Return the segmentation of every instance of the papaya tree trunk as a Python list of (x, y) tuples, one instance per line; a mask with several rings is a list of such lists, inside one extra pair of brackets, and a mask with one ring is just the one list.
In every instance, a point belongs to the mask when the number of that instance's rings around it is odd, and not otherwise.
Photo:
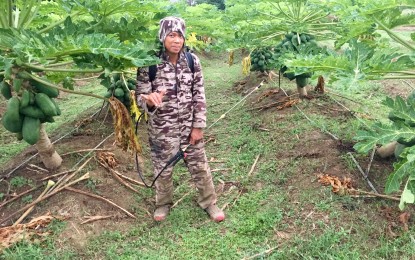
[(309, 79), (310, 78), (306, 77), (297, 76), (296, 79), (296, 83), (298, 92), (300, 97), (306, 97), (308, 95), (307, 90), (307, 85), (309, 81)]
[(41, 123), (40, 130), (40, 137), (37, 143), (36, 142), (36, 147), (40, 156), (41, 159), (46, 168), (52, 170), (57, 168), (61, 166), (62, 160), (61, 156), (57, 153), (54, 147), (49, 138), (45, 129), (45, 125)]
[(308, 96), (307, 89), (307, 87), (297, 87), (298, 92), (300, 97), (304, 97)]
[(394, 141), (377, 148), (376, 153), (382, 158), (386, 158), (391, 156), (394, 155), (395, 150), (398, 143), (395, 141)]

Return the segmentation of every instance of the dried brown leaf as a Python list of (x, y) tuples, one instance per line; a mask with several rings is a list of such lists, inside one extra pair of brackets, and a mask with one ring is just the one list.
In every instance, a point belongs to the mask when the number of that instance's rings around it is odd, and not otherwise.
[(115, 138), (117, 145), (125, 151), (129, 151), (136, 152), (141, 154), (142, 150), (137, 137), (134, 130), (133, 123), (131, 119), (130, 114), (126, 107), (115, 97), (111, 97), (109, 100), (111, 112), (113, 117), (115, 133)]
[(115, 154), (111, 152), (98, 152), (97, 155), (98, 160), (102, 163), (107, 165), (111, 168), (114, 169), (118, 164), (118, 163), (115, 157)]
[(44, 236), (50, 233), (45, 232), (41, 233), (40, 228), (46, 227), (53, 219), (58, 219), (62, 220), (63, 218), (50, 215), (50, 212), (46, 215), (42, 216), (32, 219), (29, 223), (25, 224), (20, 224), (13, 226), (11, 226), (0, 228), (0, 250), (7, 248), (20, 241), (24, 239), (28, 239), (35, 235), (39, 236), (40, 235)]
[(257, 102), (258, 104), (261, 101), (265, 98), (277, 93), (279, 93), (279, 89), (273, 89), (269, 90), (265, 92), (261, 95), (258, 97)]
[(292, 99), (290, 100), (289, 100), (281, 105), (276, 107), (279, 110), (285, 109), (286, 108), (291, 107), (300, 102), (300, 100), (298, 99)]
[(402, 223), (404, 231), (408, 231), (409, 229), (408, 222), (410, 218), (410, 214), (409, 212), (405, 212), (399, 215), (399, 221)]
[(343, 177), (343, 180), (341, 180), (337, 177), (335, 176), (331, 176), (327, 174), (319, 174), (318, 177), (318, 182), (326, 186), (330, 185), (332, 188), (333, 193), (338, 193), (336, 194), (342, 195), (352, 193), (354, 192), (354, 189), (352, 185), (352, 182), (351, 178)]

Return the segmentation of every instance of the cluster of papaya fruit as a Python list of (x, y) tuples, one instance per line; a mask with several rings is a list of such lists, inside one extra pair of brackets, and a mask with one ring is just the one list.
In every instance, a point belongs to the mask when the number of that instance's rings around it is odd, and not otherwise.
[(313, 35), (302, 33), (290, 32), (285, 35), (283, 40), (276, 45), (274, 49), (275, 53), (290, 51), (298, 51), (301, 45), (302, 46), (309, 46), (313, 47), (317, 46), (317, 41), (316, 43), (315, 38)]
[(251, 59), (251, 71), (259, 71), (263, 72), (268, 69), (273, 69), (269, 67), (272, 66), (274, 60), (272, 48), (270, 47), (259, 47), (261, 48), (254, 49), (250, 55)]
[[(293, 32), (290, 32), (285, 35), (283, 40), (277, 44), (274, 48), (275, 56), (278, 57), (286, 52), (300, 52), (301, 49), (309, 53), (311, 52), (314, 53), (320, 51), (314, 36), (309, 34)], [(311, 73), (306, 73), (296, 76), (294, 72), (285, 72), (289, 69), (287, 67), (283, 66), (280, 70), (284, 77), (288, 78), (290, 80), (296, 79), (297, 86), (302, 87), (306, 86), (308, 82), (308, 79), (312, 76)]]
[[(40, 137), (40, 124), (47, 122), (54, 122), (54, 116), (60, 115), (61, 111), (54, 99), (59, 95), (59, 90), (34, 80), (21, 77), (17, 73), (15, 76), (9, 79), (3, 79), (0, 83), (0, 91), (4, 97), (8, 100), (7, 108), (2, 118), (2, 125), (9, 131), (16, 134), (18, 139), (23, 140), (32, 145), (36, 143)], [(16, 95), (12, 95), (15, 91)]]
[(107, 98), (114, 96), (120, 101), (128, 108), (131, 104), (131, 101), (130, 90), (135, 90), (136, 88), (136, 80), (135, 80), (131, 78), (126, 78), (124, 82), (124, 78), (121, 77), (121, 74), (115, 73), (117, 74), (113, 74), (110, 86), (108, 87), (107, 92), (104, 96)]

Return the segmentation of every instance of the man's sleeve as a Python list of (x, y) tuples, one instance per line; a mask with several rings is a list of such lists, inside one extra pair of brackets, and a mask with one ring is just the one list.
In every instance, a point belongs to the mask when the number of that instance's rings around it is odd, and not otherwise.
[(137, 105), (142, 108), (149, 114), (154, 114), (157, 108), (154, 107), (150, 108), (147, 105), (145, 101), (141, 96), (141, 94), (148, 94), (152, 93), (152, 88), (151, 83), (149, 79), (149, 71), (147, 66), (146, 68), (142, 68), (138, 69), (137, 73), (137, 77), (136, 94)]
[(192, 54), (194, 61), (194, 68), (193, 93), (193, 109), (194, 107), (193, 123), (192, 128), (206, 128), (206, 102), (204, 86), (204, 80), (202, 71), (202, 67), (199, 59), (196, 55)]

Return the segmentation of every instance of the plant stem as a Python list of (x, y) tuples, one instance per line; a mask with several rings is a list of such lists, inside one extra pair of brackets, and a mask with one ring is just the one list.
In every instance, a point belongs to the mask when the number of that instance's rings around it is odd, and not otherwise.
[(39, 4), (35, 6), (35, 10), (33, 12), (32, 11), (28, 17), (27, 21), (25, 23), (22, 27), (24, 29), (25, 29), (29, 26), (32, 21), (36, 16), (41, 5)]
[(359, 164), (356, 160), (351, 152), (346, 153), (349, 155), (355, 164), (359, 171), (360, 171), (364, 178), (367, 182), (369, 186), (373, 191), (375, 194), (379, 194), (379, 193), (373, 185), (362, 169)]
[(357, 189), (358, 190), (353, 190), (351, 191), (356, 191), (356, 192), (368, 195), (384, 198), (393, 200), (398, 201), (400, 201), (400, 198), (386, 195), (385, 194), (381, 194), (372, 192), (369, 192)]
[(56, 63), (52, 63), (44, 66), (48, 68), (53, 67), (65, 66), (66, 65), (72, 64), (75, 62), (73, 61), (66, 61), (68, 62)]
[(7, 18), (6, 20), (7, 14), (7, 6), (6, 8), (5, 3), (0, 3), (0, 24), (2, 28), (7, 28)]
[(382, 78), (384, 79), (414, 79), (415, 77), (415, 75), (403, 75), (401, 76), (386, 76)]
[(7, 5), (8, 13), (8, 26), (11, 28), (13, 24), (12, 20), (13, 20), (12, 16), (13, 14), (13, 10), (12, 8), (13, 2), (12, 0), (8, 0), (8, 7)]
[(70, 17), (77, 15), (81, 13), (81, 11), (77, 11), (69, 15), (63, 19), (56, 22), (38, 31), (39, 35), (40, 34), (44, 33), (48, 31), (56, 26), (61, 24), (64, 23), (67, 18)]
[(26, 72), (26, 74), (30, 76), (30, 78), (36, 81), (45, 85), (59, 90), (63, 92), (75, 94), (80, 95), (93, 97), (98, 98), (103, 100), (107, 100), (107, 99), (101, 96), (90, 93), (74, 91), (75, 90), (71, 90), (56, 86), (56, 85), (41, 79), (41, 78), (35, 76), (31, 74)]
[(79, 70), (71, 69), (53, 68), (37, 66), (26, 63), (24, 63), (23, 66), (34, 69), (45, 71), (61, 72), (74, 73), (98, 73), (104, 71), (104, 69), (103, 68), (91, 69), (84, 69), (86, 70), (78, 69)]
[(29, 20), (30, 14), (34, 15), (36, 14), (31, 13), (33, 7), (36, 1), (37, 2), (39, 1), (37, 0), (31, 0), (29, 6), (25, 5), (25, 7), (23, 10), (22, 8), (21, 17), (19, 20), (18, 24), (18, 28), (22, 28), (27, 21)]
[(66, 185), (58, 190), (53, 190), (55, 191), (51, 192), (44, 196), (40, 199), (33, 202), (27, 205), (13, 213), (8, 216), (4, 219), (0, 220), (0, 224), (4, 223), (8, 221), (14, 217), (17, 214), (28, 209), (29, 208), (46, 199), (52, 196), (66, 188), (69, 188), (69, 186), (81, 181), (89, 178), (89, 172), (87, 173), (78, 179)]
[(415, 51), (415, 47), (411, 45), (407, 42), (392, 31), (388, 28), (380, 21), (375, 17), (372, 16), (372, 17), (377, 24), (385, 31), (386, 31), (391, 38), (412, 51)]

